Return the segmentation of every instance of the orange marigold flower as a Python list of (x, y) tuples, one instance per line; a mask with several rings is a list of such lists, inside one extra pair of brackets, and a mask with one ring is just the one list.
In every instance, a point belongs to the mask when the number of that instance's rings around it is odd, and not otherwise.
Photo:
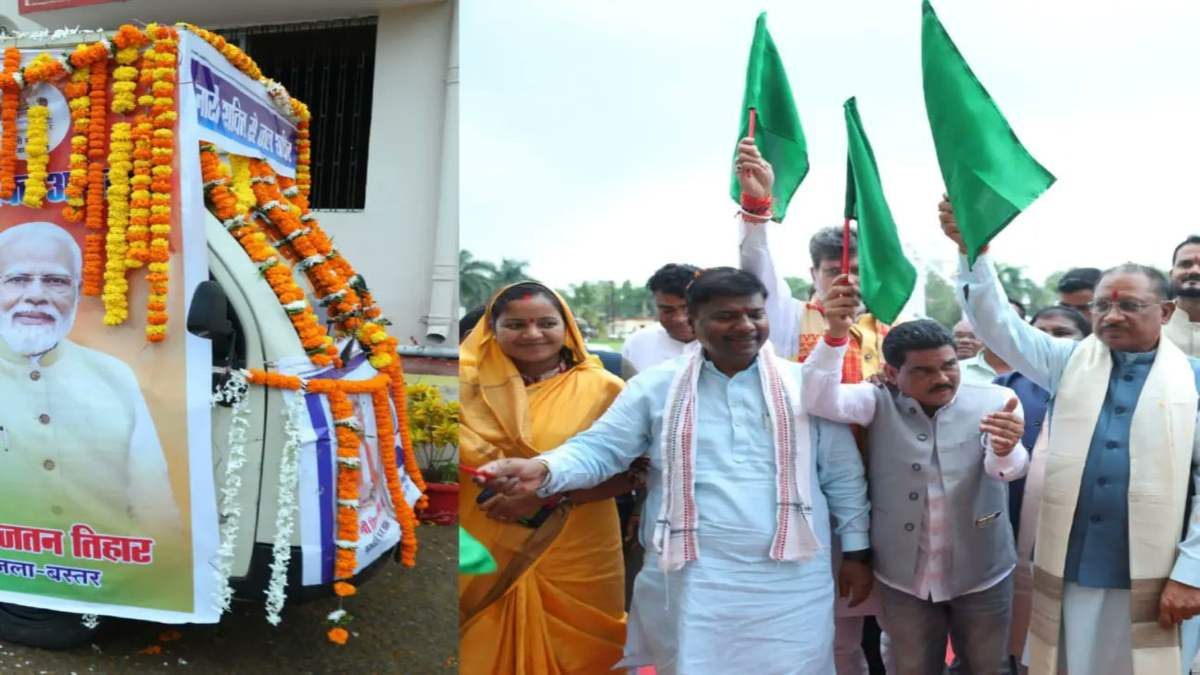
[(339, 645), (343, 645), (349, 640), (349, 633), (344, 628), (336, 627), (328, 631), (327, 634), (328, 639), (335, 644)]

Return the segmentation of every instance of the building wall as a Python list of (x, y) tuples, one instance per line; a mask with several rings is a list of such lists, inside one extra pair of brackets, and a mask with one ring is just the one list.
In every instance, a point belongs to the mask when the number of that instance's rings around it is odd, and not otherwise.
[[(388, 317), (394, 322), (393, 333), (403, 344), (424, 344), (425, 328), (421, 319), (429, 312), (442, 168), (442, 133), (445, 120), (445, 82), (453, 5), (445, 3), (383, 11), (379, 18), (365, 209), (361, 212), (324, 213), (321, 220), (348, 258), (361, 268)], [(449, 233), (457, 250), (457, 221)]]
[[(395, 0), (227, 0), (133, 0), (20, 16), (16, 0), (0, 0), (0, 20), (24, 32), (78, 25), (113, 28), (127, 21), (189, 21), (208, 27), (229, 27), (372, 15), (378, 15), (378, 27), (365, 209), (353, 212), (320, 212), (321, 222), (343, 252), (367, 280), (402, 344), (427, 344), (425, 318), (430, 314), (457, 317), (457, 209), (447, 209), (445, 203), (457, 204), (457, 143), (443, 165), (443, 132), (446, 121), (447, 74), (457, 0), (434, 2)], [(442, 234), (442, 259), (449, 245), (453, 267), (441, 266), (442, 288), (447, 287), (446, 273), (454, 274), (452, 298), (439, 297), (436, 307), (430, 308), (439, 228)], [(457, 134), (457, 125), (451, 121), (450, 133)], [(446, 344), (453, 344), (454, 334), (446, 336)]]

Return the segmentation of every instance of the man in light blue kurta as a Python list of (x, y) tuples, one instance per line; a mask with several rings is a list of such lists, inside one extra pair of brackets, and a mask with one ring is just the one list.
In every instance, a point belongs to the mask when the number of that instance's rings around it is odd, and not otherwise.
[[(1108, 388), (1087, 452), (1067, 547), (1064, 581), (1062, 634), (1066, 645), (1058, 651), (1073, 673), (1132, 672), (1128, 601), (1113, 603), (1115, 597), (1127, 598), (1131, 587), (1129, 531), (1130, 443), (1132, 416), (1158, 350), (1136, 352), (1113, 349)], [(1008, 305), (988, 255), (981, 255), (971, 269), (963, 256), (958, 278), (957, 292), (961, 306), (984, 343), (1019, 372), (1055, 396), (1078, 342), (1053, 338), (1024, 323)], [(1193, 513), (1169, 579), (1189, 587), (1200, 586), (1200, 525)], [(1195, 652), (1200, 626), (1193, 619), (1182, 624), (1183, 661), (1188, 664)], [(1097, 331), (1103, 335), (1108, 314), (1124, 299), (1098, 294)], [(1192, 452), (1192, 480), (1200, 482), (1200, 429), (1198, 425)], [(1196, 385), (1200, 392), (1200, 360), (1190, 359)], [(1178, 528), (1183, 524), (1163, 523), (1163, 527)]]
[[(720, 267), (699, 277), (688, 291), (689, 310), (699, 342), (682, 356), (639, 373), (597, 423), (558, 448), (530, 460), (504, 459), (482, 467), (492, 488), (510, 494), (535, 490), (543, 496), (594, 485), (623, 470), (641, 455), (650, 456), (646, 512), (639, 535), (648, 552), (635, 586), (623, 668), (653, 665), (660, 675), (722, 673), (828, 675), (834, 672), (832, 651), (834, 592), (829, 552), (831, 520), (847, 556), (839, 580), (860, 602), (870, 590), (870, 568), (855, 556), (869, 550), (869, 511), (863, 465), (848, 427), (793, 412), (781, 417), (779, 404), (766, 399), (764, 381), (799, 391), (801, 365), (776, 357), (768, 344), (763, 285), (745, 272)], [(692, 451), (680, 457), (662, 446), (680, 418), (664, 419), (669, 400), (676, 400), (685, 373), (695, 373), (694, 410), (687, 409), (695, 424), (686, 429)], [(790, 458), (803, 460), (778, 472), (776, 438), (781, 418), (796, 429), (806, 429)], [(679, 524), (662, 502), (677, 503), (680, 472), (693, 492), (684, 499), (688, 519)], [(802, 556), (778, 555), (789, 535), (802, 530), (815, 536), (804, 539)], [(797, 476), (800, 496), (781, 499), (781, 477)], [(670, 563), (682, 554), (662, 537), (685, 540), (686, 562)], [(673, 470), (664, 472), (665, 457)]]
[[(760, 388), (757, 363), (729, 378), (706, 361), (699, 376), (695, 490), (699, 516), (699, 559), (677, 573), (662, 573), (652, 545), (653, 517), (643, 518), (640, 537), (647, 551), (645, 563), (636, 580), (624, 666), (655, 665), (660, 673), (781, 672), (832, 673), (833, 588), (828, 554), (800, 563), (778, 563), (767, 556), (776, 527), (775, 465), (766, 404)], [(594, 485), (619, 472), (645, 453), (651, 457), (645, 514), (658, 514), (662, 501), (660, 440), (664, 405), (672, 378), (686, 359), (679, 358), (638, 374), (596, 424), (559, 448), (540, 457), (550, 465), (550, 478), (543, 491), (554, 494)], [(830, 544), (830, 511), (844, 550), (867, 549), (869, 524), (864, 470), (849, 427), (812, 417), (811, 433), (815, 470), (811, 521), (824, 548)], [(799, 382), (799, 363), (787, 370)]]

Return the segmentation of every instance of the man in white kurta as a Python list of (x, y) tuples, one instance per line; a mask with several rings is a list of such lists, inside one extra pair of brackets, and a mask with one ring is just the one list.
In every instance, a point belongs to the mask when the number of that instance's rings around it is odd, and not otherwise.
[[(1190, 479), (1200, 483), (1200, 425), (1195, 416), (1195, 388), (1200, 390), (1200, 362), (1184, 358), (1169, 342), (1161, 341), (1151, 350), (1106, 349), (1106, 345), (1126, 336), (1133, 316), (1158, 310), (1148, 291), (1140, 301), (1126, 286), (1116, 287), (1118, 276), (1134, 281), (1141, 275), (1154, 287), (1153, 269), (1109, 272), (1097, 287), (1093, 315), (1097, 334), (1081, 343), (1051, 337), (1024, 323), (1006, 304), (1001, 286), (988, 255), (980, 255), (971, 269), (963, 256), (958, 277), (958, 299), (985, 344), (1025, 376), (1052, 393), (1047, 481), (1071, 465), (1059, 459), (1069, 452), (1082, 454), (1081, 479), (1065, 493), (1046, 483), (1034, 556), (1065, 547), (1065, 563), (1060, 581), (1036, 569), (1034, 587), (1061, 586), (1061, 616), (1039, 612), (1036, 597), (1027, 655), (1036, 636), (1041, 644), (1057, 642), (1057, 666), (1075, 673), (1109, 673), (1117, 675), (1183, 671), (1149, 663), (1156, 651), (1168, 650), (1172, 664), (1187, 663), (1195, 649), (1197, 624), (1184, 621), (1181, 636), (1173, 637), (1170, 631), (1156, 632), (1156, 627), (1176, 624), (1195, 615), (1200, 582), (1200, 519), (1194, 508), (1180, 542), (1182, 522), (1136, 523), (1132, 508), (1149, 500), (1138, 497), (1155, 487), (1138, 481), (1138, 411), (1156, 376), (1155, 361), (1174, 357), (1186, 370), (1169, 372), (1180, 394), (1192, 396), (1185, 427), (1191, 446), (1183, 449), (1191, 463), (1178, 467), (1177, 491)], [(1080, 420), (1079, 401), (1089, 394), (1069, 385), (1088, 375), (1074, 357), (1084, 348), (1102, 356), (1093, 369), (1102, 369), (1090, 395), (1104, 398), (1093, 427), (1064, 444), (1060, 439)], [(1152, 547), (1151, 532), (1175, 536), (1174, 564), (1166, 580), (1139, 579), (1137, 556)], [(1168, 444), (1176, 433), (1166, 402), (1154, 402), (1151, 439), (1140, 446), (1140, 452), (1150, 452), (1155, 444)], [(1047, 535), (1047, 504), (1073, 515), (1068, 537)], [(1148, 317), (1144, 323), (1161, 328), (1161, 320)], [(1169, 464), (1157, 462), (1153, 471), (1166, 471)], [(1044, 672), (1034, 654), (1033, 672)], [(1182, 654), (1175, 650), (1182, 637)]]
[(172, 494), (162, 448), (133, 370), (121, 360), (63, 339), (73, 324), (79, 296), (80, 252), (72, 239), (60, 227), (47, 223), (31, 223), (0, 232), (0, 456), (0, 523), (67, 530), (80, 522), (103, 534), (147, 536), (177, 533), (181, 527), (180, 511)]
[(1163, 334), (1186, 354), (1193, 357), (1200, 357), (1200, 236), (1192, 235), (1177, 246), (1173, 254), (1172, 267), (1170, 271), (1171, 293), (1176, 306), (1176, 310), (1163, 330)]
[[(864, 470), (848, 428), (802, 414), (791, 418), (798, 428), (807, 428), (805, 463), (795, 475), (809, 478), (802, 491), (811, 501), (796, 511), (803, 520), (792, 520), (792, 530), (811, 527), (818, 547), (802, 560), (778, 559), (773, 550), (780, 533), (779, 475), (771, 414), (760, 378), (767, 359), (798, 388), (801, 366), (775, 357), (766, 342), (766, 320), (761, 298), (734, 298), (720, 312), (727, 324), (737, 323), (732, 336), (707, 338), (703, 329), (696, 329), (701, 345), (678, 359), (649, 369), (633, 379), (607, 412), (591, 428), (534, 460), (504, 460), (481, 467), (506, 481), (520, 475), (541, 494), (559, 493), (600, 483), (646, 453), (651, 457), (646, 514), (663, 514), (669, 475), (678, 475), (678, 465), (664, 467), (665, 411), (682, 370), (697, 364), (693, 463), (689, 464), (694, 488), (694, 530), (669, 529), (671, 542), (694, 531), (696, 557), (671, 571), (663, 532), (649, 516), (643, 520), (640, 536), (647, 549), (645, 564), (637, 577), (623, 668), (653, 665), (660, 675), (746, 672), (827, 675), (833, 672), (832, 638), (834, 593), (828, 548), (834, 533), (848, 553), (868, 550), (869, 519)], [(709, 354), (727, 344), (743, 351), (757, 343), (747, 362), (738, 372), (725, 372)], [(861, 586), (854, 594), (865, 597), (868, 588)], [(757, 327), (749, 330), (746, 317)]]
[(642, 371), (680, 356), (696, 338), (687, 319), (685, 292), (698, 270), (695, 266), (684, 264), (668, 264), (655, 271), (645, 286), (651, 291), (655, 305), (657, 322), (640, 329), (627, 338), (622, 347), (622, 377), (627, 380)]

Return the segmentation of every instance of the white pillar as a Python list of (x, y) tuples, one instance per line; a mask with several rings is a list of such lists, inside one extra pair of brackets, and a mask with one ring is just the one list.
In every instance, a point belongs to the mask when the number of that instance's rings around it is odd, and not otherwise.
[(429, 305), (425, 320), (427, 326), (424, 341), (430, 344), (438, 344), (457, 338), (457, 312), (459, 279), (458, 274), (458, 233), (459, 227), (458, 196), (458, 92), (459, 76), (457, 0), (451, 3), (451, 21), (445, 85), (445, 98), (441, 156), (441, 172)]

